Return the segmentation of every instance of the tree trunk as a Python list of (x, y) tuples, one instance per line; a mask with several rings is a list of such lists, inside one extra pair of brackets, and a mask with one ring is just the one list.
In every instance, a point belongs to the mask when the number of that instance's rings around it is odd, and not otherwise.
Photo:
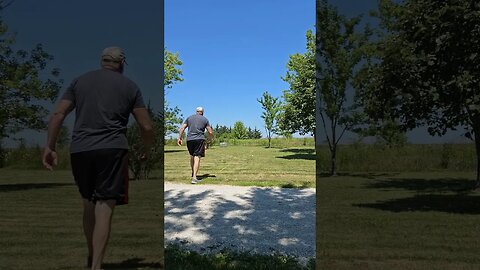
[(477, 159), (477, 166), (476, 183), (475, 188), (480, 188), (480, 125), (479, 121), (475, 121), (474, 119), (473, 129), (475, 142), (476, 153)]
[(337, 176), (336, 161), (336, 154), (337, 146), (336, 144), (332, 144), (332, 146), (330, 150), (331, 154), (331, 176)]
[(272, 147), (271, 146), (271, 138), (269, 135), (268, 140), (268, 148)]

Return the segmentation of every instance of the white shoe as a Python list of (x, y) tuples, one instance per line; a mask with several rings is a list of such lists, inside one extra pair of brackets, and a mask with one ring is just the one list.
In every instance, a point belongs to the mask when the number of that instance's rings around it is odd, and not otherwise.
[(195, 178), (193, 178), (191, 182), (192, 184), (196, 184), (200, 182), (201, 181)]

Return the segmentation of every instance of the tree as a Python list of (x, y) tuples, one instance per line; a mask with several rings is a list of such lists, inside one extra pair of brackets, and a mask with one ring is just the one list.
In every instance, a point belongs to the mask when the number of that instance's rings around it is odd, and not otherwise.
[(234, 127), (232, 129), (232, 134), (233, 138), (238, 139), (247, 139), (248, 137), (248, 131), (243, 122), (239, 121), (238, 121), (234, 123)]
[(68, 146), (70, 142), (70, 134), (67, 126), (62, 126), (57, 137), (57, 139), (56, 143), (58, 147), (62, 149), (68, 147)]
[(279, 127), (283, 132), (292, 134), (298, 132), (303, 135), (309, 133), (314, 135), (315, 125), (315, 48), (315, 38), (310, 29), (306, 34), (307, 44), (307, 51), (303, 54), (298, 53), (291, 55), (287, 65), (287, 71), (286, 76), (281, 78), (290, 85), (289, 89), (284, 91), (283, 98), (285, 102), (282, 107), (282, 111), (279, 115), (278, 122)]
[[(152, 169), (160, 162), (162, 162), (163, 153), (162, 152), (164, 142), (164, 138), (160, 136), (155, 136), (154, 141), (150, 150), (149, 157), (146, 161), (142, 160), (141, 157), (144, 153), (143, 142), (140, 135), (140, 131), (137, 123), (131, 123), (127, 130), (127, 139), (130, 147), (129, 154), (129, 168), (133, 174), (135, 180), (147, 180)], [(164, 127), (164, 123), (162, 115), (158, 112), (154, 112), (150, 105), (147, 107), (153, 126), (154, 134), (162, 134)]]
[(278, 130), (276, 121), (278, 113), (281, 105), (278, 99), (273, 97), (266, 90), (260, 99), (256, 99), (262, 106), (263, 110), (264, 110), (261, 117), (264, 119), (266, 133), (268, 140), (268, 148), (272, 147), (271, 146), (271, 138), (273, 134), (277, 134)]
[[(183, 63), (179, 57), (179, 53), (172, 53), (164, 49), (164, 85), (165, 95), (167, 89), (171, 89), (175, 83), (183, 81), (183, 71), (179, 68)], [(165, 128), (163, 133), (164, 137), (169, 134), (177, 132), (179, 127), (182, 123), (183, 116), (180, 112), (180, 109), (176, 106), (171, 108), (165, 99), (164, 110), (165, 124)]]
[(336, 175), (336, 159), (338, 144), (345, 132), (352, 129), (361, 119), (361, 113), (355, 102), (348, 100), (347, 94), (347, 90), (351, 88), (351, 84), (356, 74), (356, 69), (365, 56), (364, 50), (372, 31), (366, 26), (363, 32), (356, 31), (362, 17), (359, 16), (348, 19), (342, 15), (325, 0), (318, 2), (317, 10), (317, 29), (318, 33), (317, 40), (317, 54), (316, 58), (317, 68), (316, 72), (320, 102), (317, 106), (329, 147), (331, 164), (331, 175)]
[(248, 138), (251, 139), (260, 139), (262, 136), (261, 132), (255, 127), (253, 128), (255, 129), (251, 129), (249, 126), (248, 131)]
[(364, 68), (363, 72), (369, 74), (369, 78), (361, 83), (366, 109), (372, 119), (393, 119), (399, 122), (405, 131), (421, 126), (426, 125), (430, 134), (442, 136), (449, 130), (454, 130), (460, 127), (473, 131), (477, 156), (477, 187), (480, 186), (480, 93), (478, 89), (480, 81), (480, 15), (480, 3), (476, 1), (441, 1), (407, 0), (399, 4), (389, 0), (380, 1), (378, 16), (380, 18), (383, 32), (375, 43), (376, 53), (376, 60)]
[[(8, 33), (8, 28), (0, 16), (0, 146), (2, 138), (6, 138), (24, 129), (43, 130), (46, 128), (46, 124), (45, 117), (49, 114), (44, 101), (54, 103), (62, 84), (62, 80), (59, 79), (59, 69), (55, 68), (47, 68), (48, 61), (53, 60), (53, 56), (45, 52), (42, 45), (38, 44), (30, 51), (13, 49), (15, 41), (14, 35)], [(3, 8), (11, 3), (0, 1), (0, 12), (2, 12)]]

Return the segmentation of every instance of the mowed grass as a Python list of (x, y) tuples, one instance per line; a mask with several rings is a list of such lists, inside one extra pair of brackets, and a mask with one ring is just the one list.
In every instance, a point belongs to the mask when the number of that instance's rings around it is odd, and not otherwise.
[[(216, 146), (206, 151), (206, 156), (201, 159), (199, 173), (200, 178), (204, 178), (202, 183), (209, 184), (216, 184), (250, 186), (269, 186), (292, 187), (315, 187), (315, 152), (314, 147), (306, 147), (302, 146), (286, 148), (268, 148), (260, 146), (232, 146), (222, 147)], [(165, 146), (165, 180), (170, 181), (184, 183), (190, 183), (191, 179), (190, 156), (185, 146)], [(151, 175), (155, 176), (155, 172)]]
[(348, 174), (337, 177), (320, 177), (317, 189), (317, 269), (448, 269), (480, 269), (480, 258), (478, 254), (480, 246), (480, 191), (471, 191), (475, 174), (466, 172), (442, 172), (426, 173), (364, 173)]
[[(0, 253), (0, 269), (84, 269), (86, 262), (87, 250), (82, 229), (82, 201), (72, 178), (70, 171), (18, 170), (0, 169), (0, 240), (1, 244)], [(161, 181), (130, 181), (130, 205), (120, 206), (115, 209), (111, 236), (105, 257), (105, 269), (159, 269), (161, 265), (161, 251), (163, 232), (160, 224), (163, 214), (160, 210), (163, 203), (160, 196), (163, 189)]]

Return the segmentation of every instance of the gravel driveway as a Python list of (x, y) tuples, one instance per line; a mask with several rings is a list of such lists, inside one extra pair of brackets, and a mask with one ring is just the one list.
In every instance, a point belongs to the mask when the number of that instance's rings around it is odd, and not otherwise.
[(315, 256), (315, 188), (299, 189), (244, 187), (220, 185), (207, 185), (201, 184), (193, 185), (165, 183), (165, 243), (179, 243), (188, 248), (202, 253), (207, 252), (213, 252), (226, 248), (242, 251), (249, 251), (267, 254), (275, 252), (296, 256), (301, 260)]

